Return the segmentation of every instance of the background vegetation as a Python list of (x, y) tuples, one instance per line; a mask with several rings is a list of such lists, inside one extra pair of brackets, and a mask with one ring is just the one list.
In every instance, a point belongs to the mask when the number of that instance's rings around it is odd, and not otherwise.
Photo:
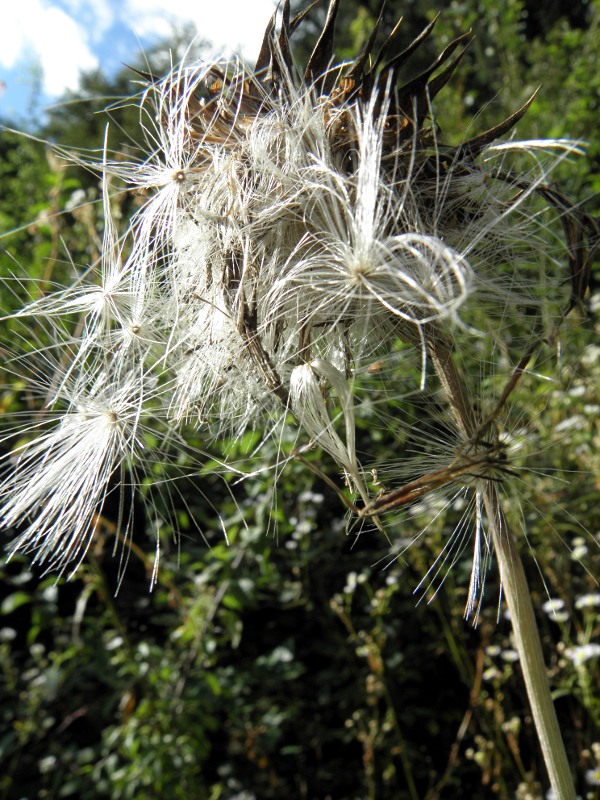
[[(148, 593), (155, 548), (153, 520), (136, 497), (136, 526), (125, 578), (117, 595), (119, 563), (114, 555), (117, 515), (107, 509), (92, 551), (71, 581), (41, 573), (19, 557), (0, 567), (0, 798), (243, 800), (293, 797), (323, 800), (497, 798), (545, 798), (547, 786), (506, 620), (498, 610), (497, 580), (493, 570), (479, 627), (475, 630), (462, 619), (470, 568), (467, 557), (450, 572), (435, 599), (413, 593), (452, 531), (452, 509), (430, 525), (418, 544), (388, 566), (390, 545), (378, 536), (348, 537), (340, 501), (299, 463), (286, 468), (275, 491), (268, 475), (226, 488), (208, 462), (193, 480), (177, 480), (170, 498), (147, 496), (148, 504), (163, 518), (160, 569), (155, 591)], [(596, 274), (588, 307), (574, 316), (552, 361), (553, 382), (516, 400), (534, 467), (518, 487), (530, 537), (520, 543), (530, 578), (558, 711), (581, 798), (600, 799), (600, 596), (595, 578), (600, 572), (600, 348), (597, 343), (600, 303)], [(600, 3), (556, 0), (543, 6), (522, 0), (464, 0), (445, 7), (429, 55), (471, 26), (476, 34), (470, 53), (437, 105), (442, 140), (460, 141), (468, 127), (477, 133), (513, 112), (542, 82), (542, 90), (518, 129), (519, 137), (573, 137), (588, 140), (588, 157), (562, 166), (557, 177), (566, 190), (598, 213), (600, 144), (597, 137), (600, 79), (597, 47)], [(5, 131), (0, 138), (0, 233), (7, 233), (0, 256), (3, 311), (19, 307), (26, 291), (10, 277), (16, 273), (35, 279), (38, 292), (75, 276), (98, 257), (102, 232), (98, 178), (69, 166), (41, 143)], [(127, 70), (115, 78), (94, 74), (82, 76), (83, 103), (66, 102), (29, 127), (37, 136), (73, 147), (101, 148), (107, 116), (96, 112), (137, 90)], [(379, 3), (346, 0), (338, 26), (341, 58), (357, 50), (376, 18)], [(112, 105), (111, 148), (132, 153), (140, 140), (135, 102)], [(404, 13), (406, 42), (433, 18), (440, 3), (388, 3), (389, 23)], [(10, 363), (0, 393), (0, 408), (7, 425), (36, 401), (10, 374)], [(0, 345), (4, 364), (25, 330), (14, 323), (3, 323)], [(395, 548), (419, 531), (419, 521), (406, 516), (390, 529)], [(125, 220), (140, 200), (114, 191), (114, 211)], [(166, 63), (167, 44), (146, 56), (158, 73)], [(380, 431), (380, 458), (400, 458)], [(222, 446), (241, 455), (252, 450), (253, 439)], [(205, 496), (217, 507), (228, 529), (228, 545)]]

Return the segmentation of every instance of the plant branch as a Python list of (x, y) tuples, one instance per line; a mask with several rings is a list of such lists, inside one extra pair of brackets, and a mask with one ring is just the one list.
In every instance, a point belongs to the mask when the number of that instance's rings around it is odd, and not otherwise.
[[(518, 652), (526, 689), (542, 752), (552, 786), (559, 800), (576, 800), (575, 790), (568, 760), (550, 691), (541, 644), (528, 584), (521, 559), (503, 515), (496, 487), (492, 481), (487, 481), (482, 494), (495, 553), (498, 561), (502, 588), (510, 613), (516, 648)], [(428, 353), (447, 396), (455, 421), (462, 432), (470, 441), (477, 433), (475, 413), (469, 402), (467, 386), (454, 362), (448, 345), (433, 330), (427, 341)], [(505, 402), (508, 396), (505, 389), (502, 396)], [(514, 379), (512, 389), (517, 384)]]
[(515, 644), (518, 653), (528, 697), (542, 752), (552, 786), (559, 800), (577, 800), (570, 768), (550, 690), (539, 633), (523, 564), (503, 515), (495, 486), (489, 485), (484, 494), (484, 501), (489, 522), (494, 549), (499, 564), (501, 584), (510, 612)]

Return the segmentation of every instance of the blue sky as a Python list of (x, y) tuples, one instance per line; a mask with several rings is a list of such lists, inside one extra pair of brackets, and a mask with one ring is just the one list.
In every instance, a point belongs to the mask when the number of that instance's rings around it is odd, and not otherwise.
[(80, 70), (101, 67), (111, 75), (142, 48), (169, 34), (177, 24), (187, 20), (193, 22), (200, 38), (211, 41), (218, 52), (240, 51), (251, 61), (257, 56), (264, 30), (276, 4), (275, 0), (135, 0), (4, 0), (0, 17), (0, 117), (9, 118), (15, 121), (24, 120), (31, 105), (35, 85), (42, 89), (42, 105), (50, 104), (67, 89), (77, 89)]

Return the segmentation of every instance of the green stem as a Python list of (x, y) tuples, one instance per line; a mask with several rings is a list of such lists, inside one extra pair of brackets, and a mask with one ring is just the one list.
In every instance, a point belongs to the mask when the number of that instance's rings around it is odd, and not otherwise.
[(521, 558), (502, 514), (495, 486), (488, 486), (484, 497), (495, 554), (498, 561), (502, 588), (511, 617), (515, 646), (518, 653), (526, 689), (543, 756), (552, 786), (558, 800), (577, 800), (572, 775), (552, 698), (539, 634), (528, 584)]
[[(505, 521), (495, 486), (489, 481), (483, 493), (495, 553), (498, 560), (502, 588), (510, 612), (515, 644), (519, 657), (527, 693), (543, 756), (551, 783), (558, 800), (576, 800), (575, 789), (565, 748), (550, 691), (541, 644), (528, 584), (521, 559)], [(469, 400), (470, 396), (467, 386), (453, 360), (450, 345), (432, 329), (428, 334), (428, 351), (436, 372), (445, 391), (457, 425), (468, 440), (476, 434), (477, 429), (475, 413)]]

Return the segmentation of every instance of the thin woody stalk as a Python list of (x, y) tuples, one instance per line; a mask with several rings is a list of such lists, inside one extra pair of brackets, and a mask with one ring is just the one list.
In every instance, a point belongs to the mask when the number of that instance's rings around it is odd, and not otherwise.
[[(542, 752), (552, 787), (560, 800), (577, 800), (570, 767), (551, 695), (542, 648), (527, 580), (521, 559), (506, 523), (496, 489), (493, 482), (489, 482), (482, 494), (495, 554), (498, 561), (502, 590), (510, 613), (516, 649), (518, 653), (528, 697)], [(465, 383), (451, 356), (448, 346), (434, 335), (429, 335), (427, 342), (430, 358), (447, 396), (455, 421), (465, 436), (471, 438), (478, 433), (472, 408), (468, 404), (468, 395)]]
[(502, 587), (510, 612), (515, 644), (519, 657), (528, 697), (542, 752), (552, 787), (558, 800), (577, 800), (570, 767), (551, 695), (539, 634), (526, 576), (520, 556), (515, 546), (513, 537), (505, 522), (495, 487), (490, 485), (485, 491), (484, 500), (495, 553), (498, 561)]

